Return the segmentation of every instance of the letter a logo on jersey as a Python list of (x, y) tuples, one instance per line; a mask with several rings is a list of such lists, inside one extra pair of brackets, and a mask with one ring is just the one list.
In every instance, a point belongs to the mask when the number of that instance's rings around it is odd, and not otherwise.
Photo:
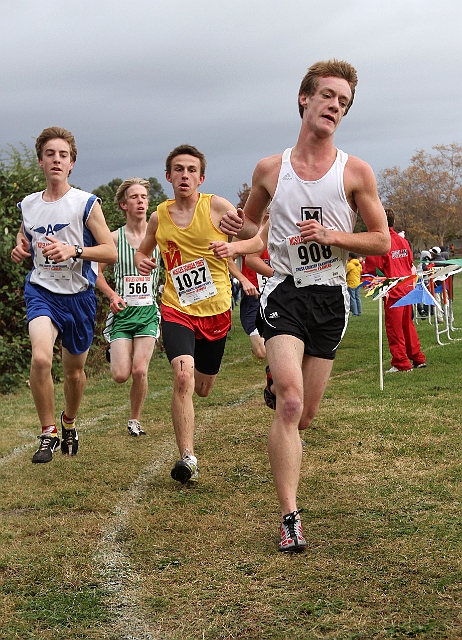
[(305, 220), (316, 219), (322, 225), (322, 207), (312, 207), (306, 206), (308, 207), (301, 207), (301, 221)]
[(181, 253), (176, 243), (172, 241), (167, 241), (167, 250), (164, 254), (165, 262), (167, 266), (167, 271), (169, 271), (173, 268), (182, 264)]

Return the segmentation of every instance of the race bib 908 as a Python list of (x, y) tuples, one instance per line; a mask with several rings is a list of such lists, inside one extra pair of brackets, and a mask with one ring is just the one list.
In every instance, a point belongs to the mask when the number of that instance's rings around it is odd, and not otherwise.
[(286, 238), (286, 243), (295, 285), (297, 287), (302, 287), (315, 284), (321, 284), (337, 276), (345, 277), (345, 270), (342, 252), (340, 248), (327, 245), (321, 245), (315, 242), (305, 243), (301, 235), (296, 235)]

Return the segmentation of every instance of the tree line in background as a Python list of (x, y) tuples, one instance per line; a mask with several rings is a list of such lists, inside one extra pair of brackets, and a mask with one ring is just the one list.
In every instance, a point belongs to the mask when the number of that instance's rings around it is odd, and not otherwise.
[(382, 171), (378, 176), (378, 188), (380, 197), (384, 205), (395, 208), (397, 226), (404, 230), (412, 248), (427, 249), (435, 245), (444, 246), (462, 235), (462, 145), (453, 143), (449, 145), (437, 145), (433, 147), (433, 153), (428, 153), (422, 150), (416, 152), (407, 168), (403, 170), (396, 166)]
[[(404, 229), (413, 248), (424, 248), (436, 244), (443, 245), (462, 235), (462, 145), (453, 144), (434, 146), (432, 154), (419, 150), (411, 159), (410, 166), (403, 170), (398, 167), (387, 168), (378, 175), (379, 194), (384, 205), (393, 207), (397, 215), (397, 225)], [(0, 231), (2, 238), (0, 245), (0, 394), (10, 391), (28, 378), (30, 359), (30, 343), (27, 333), (23, 294), (24, 280), (31, 266), (30, 260), (17, 265), (9, 258), (21, 220), (17, 204), (27, 195), (45, 188), (45, 180), (37, 162), (35, 151), (21, 145), (19, 149), (11, 147), (6, 151), (0, 151)], [(107, 184), (101, 185), (92, 192), (102, 199), (102, 206), (109, 228), (113, 230), (124, 224), (125, 218), (113, 199), (123, 179), (115, 178)], [(94, 349), (101, 348), (103, 341), (101, 334), (108, 308), (106, 300), (98, 293), (100, 302), (98, 310)], [(148, 214), (167, 197), (156, 178), (150, 177), (150, 204)], [(245, 182), (237, 193), (239, 200), (236, 206), (243, 206), (250, 191), (249, 185)], [(59, 377), (60, 368), (55, 363), (54, 376)], [(360, 219), (356, 230), (362, 229)]]

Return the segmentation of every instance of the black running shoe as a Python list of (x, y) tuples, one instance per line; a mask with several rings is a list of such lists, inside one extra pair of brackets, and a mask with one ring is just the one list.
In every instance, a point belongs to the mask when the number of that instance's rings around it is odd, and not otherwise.
[(146, 432), (142, 429), (139, 421), (135, 419), (131, 419), (129, 420), (128, 421), (128, 426), (127, 426), (129, 434), (134, 437), (138, 437), (144, 435), (146, 435)]
[(195, 482), (198, 480), (198, 471), (197, 460), (188, 455), (183, 455), (182, 459), (176, 462), (171, 472), (171, 477), (185, 485), (188, 481)]
[(53, 452), (59, 447), (60, 440), (57, 434), (45, 433), (37, 437), (42, 441), (38, 449), (35, 453), (32, 458), (32, 463), (46, 463), (51, 461)]
[(279, 551), (287, 553), (298, 553), (302, 552), (306, 549), (307, 543), (303, 535), (301, 520), (295, 518), (301, 511), (294, 511), (294, 512), (287, 514), (283, 517), (283, 521), (280, 527), (280, 534)]
[(271, 409), (274, 410), (276, 409), (276, 396), (271, 390), (273, 383), (273, 379), (268, 365), (266, 368), (267, 384), (263, 392), (266, 405)]
[(61, 415), (61, 423), (62, 431), (61, 450), (63, 455), (68, 455), (73, 456), (77, 454), (78, 448), (78, 434), (75, 427), (71, 429), (65, 427), (63, 420), (64, 411)]

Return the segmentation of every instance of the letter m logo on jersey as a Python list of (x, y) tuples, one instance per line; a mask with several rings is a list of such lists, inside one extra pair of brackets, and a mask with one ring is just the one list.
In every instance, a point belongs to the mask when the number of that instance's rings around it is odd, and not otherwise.
[(182, 264), (181, 253), (178, 247), (175, 242), (171, 241), (167, 241), (167, 250), (164, 254), (164, 260), (166, 264), (167, 271), (169, 271), (173, 268)]
[(308, 220), (313, 219), (317, 220), (322, 225), (322, 207), (301, 207), (301, 220)]

